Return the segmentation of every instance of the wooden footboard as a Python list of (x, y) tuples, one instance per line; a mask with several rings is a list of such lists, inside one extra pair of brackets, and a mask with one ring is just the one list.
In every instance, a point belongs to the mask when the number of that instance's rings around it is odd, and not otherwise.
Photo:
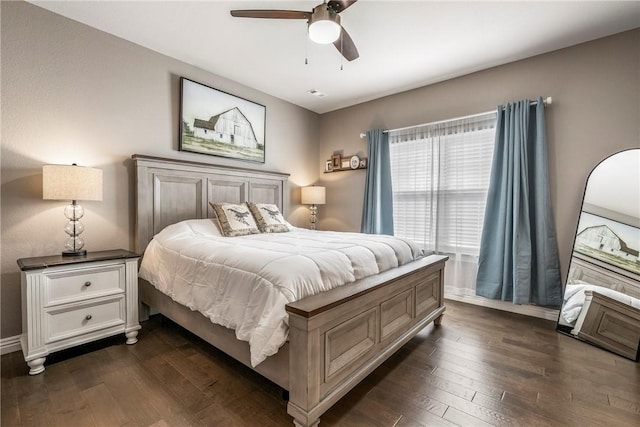
[(293, 416), (295, 425), (301, 427), (317, 426), (321, 415), (431, 321), (439, 322), (445, 310), (443, 303), (443, 287), (444, 265), (448, 257), (433, 255), (409, 265), (362, 280), (353, 286), (346, 286), (301, 300), (288, 305), (290, 354), (289, 361), (289, 375), (290, 399), (287, 412)]
[(575, 326), (571, 333), (582, 339), (635, 361), (639, 360), (640, 332), (640, 309), (628, 305), (591, 290), (585, 290), (585, 301)]

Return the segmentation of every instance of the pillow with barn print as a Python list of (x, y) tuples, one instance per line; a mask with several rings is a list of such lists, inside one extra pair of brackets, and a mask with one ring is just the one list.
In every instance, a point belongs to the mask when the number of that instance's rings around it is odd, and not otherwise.
[(246, 204), (216, 203), (211, 205), (215, 211), (220, 230), (225, 237), (231, 237), (259, 233), (256, 223)]
[(247, 204), (256, 221), (259, 230), (264, 233), (269, 233), (286, 232), (290, 231), (289, 227), (283, 216), (275, 204), (268, 204), (247, 202)]

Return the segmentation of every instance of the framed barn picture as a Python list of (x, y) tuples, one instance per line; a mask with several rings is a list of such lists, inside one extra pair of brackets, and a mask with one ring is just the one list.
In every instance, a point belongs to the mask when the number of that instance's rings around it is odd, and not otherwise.
[(628, 271), (636, 275), (640, 275), (640, 262), (638, 262), (640, 245), (640, 228), (597, 215), (582, 211), (580, 215), (578, 227), (574, 245), (574, 251), (611, 265)]
[(180, 104), (179, 149), (184, 151), (230, 158), (265, 163), (265, 145), (266, 107), (256, 103), (221, 91), (185, 78), (181, 76), (181, 100)]

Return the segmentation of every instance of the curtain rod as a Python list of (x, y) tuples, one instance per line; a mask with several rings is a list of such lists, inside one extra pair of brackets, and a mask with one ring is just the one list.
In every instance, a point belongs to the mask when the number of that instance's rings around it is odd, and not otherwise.
[[(468, 119), (496, 112), (494, 110), (484, 112), (465, 116), (455, 118), (432, 122), (415, 125), (399, 128), (387, 130), (383, 130), (383, 133), (388, 133), (388, 132), (404, 130), (423, 126), (434, 125), (446, 122), (457, 120)], [(547, 97), (543, 98), (544, 105), (552, 105), (552, 96)], [(366, 137), (366, 133), (360, 133), (360, 137), (361, 139)], [(531, 101), (529, 105), (537, 105), (537, 101)]]

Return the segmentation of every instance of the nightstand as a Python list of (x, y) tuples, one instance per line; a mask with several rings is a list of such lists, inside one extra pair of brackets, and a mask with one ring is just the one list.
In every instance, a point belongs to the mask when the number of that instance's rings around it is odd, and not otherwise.
[(122, 333), (126, 335), (126, 344), (137, 343), (137, 335), (140, 328), (138, 316), (138, 289), (137, 276), (139, 255), (125, 250), (89, 252), (86, 256), (70, 257), (60, 255), (18, 259), (18, 264), (22, 271), (22, 329), (21, 344), (25, 360), (30, 368), (29, 375), (43, 373), (46, 356), (52, 352)]

